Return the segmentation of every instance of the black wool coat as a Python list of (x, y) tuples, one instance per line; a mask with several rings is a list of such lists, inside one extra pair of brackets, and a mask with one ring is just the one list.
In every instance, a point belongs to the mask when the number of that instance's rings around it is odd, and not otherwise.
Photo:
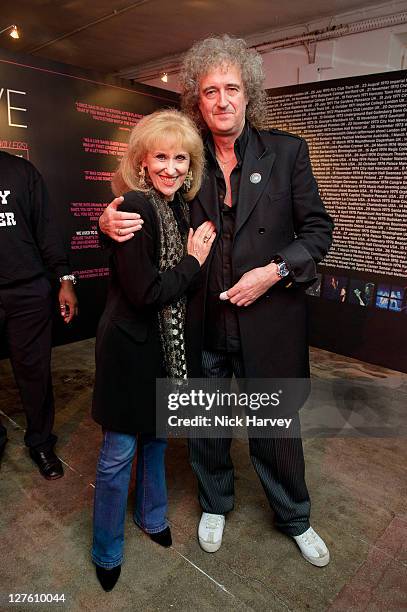
[(166, 304), (179, 299), (187, 290), (190, 284), (200, 276), (200, 266), (198, 260), (190, 255), (185, 256), (177, 266), (162, 273), (158, 272), (160, 243), (157, 213), (145, 195), (138, 192), (128, 192), (119, 210), (139, 213), (144, 221), (143, 229), (135, 234), (130, 241), (112, 244), (110, 284), (106, 306), (99, 323), (96, 340), (96, 370), (92, 412), (93, 417), (104, 429), (132, 434), (142, 431), (155, 432), (155, 378), (165, 376), (158, 322), (158, 310)]
[[(267, 265), (277, 255), (283, 258), (289, 268), (293, 282), (290, 288), (285, 288), (282, 282), (277, 283), (254, 303), (247, 307), (237, 307), (241, 345), (246, 377), (263, 378), (309, 377), (309, 367), (305, 289), (316, 277), (316, 264), (322, 260), (331, 245), (333, 223), (319, 195), (317, 184), (313, 174), (306, 142), (301, 138), (278, 130), (260, 131), (250, 128), (248, 142), (243, 159), (232, 251), (232, 261), (234, 284), (246, 272), (254, 268)], [(189, 376), (200, 377), (205, 315), (205, 296), (208, 279), (211, 272), (211, 258), (212, 250), (205, 265), (198, 288), (191, 297), (188, 304), (186, 337), (187, 337)], [(215, 177), (209, 173), (197, 197), (190, 205), (191, 224), (195, 228), (208, 218), (215, 223), (219, 237), (221, 229)]]

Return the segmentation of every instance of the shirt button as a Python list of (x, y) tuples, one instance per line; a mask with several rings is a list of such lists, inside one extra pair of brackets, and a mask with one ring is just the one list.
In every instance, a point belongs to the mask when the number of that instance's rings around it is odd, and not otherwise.
[(265, 229), (264, 227), (260, 227), (258, 230), (259, 235), (260, 234), (264, 234), (266, 230)]

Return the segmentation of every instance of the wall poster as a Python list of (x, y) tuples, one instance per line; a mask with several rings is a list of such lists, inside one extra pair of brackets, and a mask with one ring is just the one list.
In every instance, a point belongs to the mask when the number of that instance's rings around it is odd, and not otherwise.
[(178, 95), (144, 85), (133, 86), (129, 83), (30, 56), (13, 55), (1, 50), (0, 55), (0, 149), (29, 159), (43, 175), (56, 211), (59, 227), (69, 253), (72, 270), (80, 277), (77, 287), (80, 315), (67, 329), (60, 323), (55, 324), (57, 343), (72, 341), (94, 336), (97, 323), (104, 306), (109, 271), (107, 254), (99, 245), (97, 234), (97, 220), (106, 204), (112, 200), (110, 180), (125, 149), (130, 130), (142, 116), (160, 108), (178, 106)]
[(308, 141), (313, 168), (322, 197), (335, 222), (334, 244), (319, 270), (318, 281), (308, 290), (311, 316), (311, 345), (406, 372), (407, 366), (407, 70), (268, 90), (268, 126), (298, 134)]

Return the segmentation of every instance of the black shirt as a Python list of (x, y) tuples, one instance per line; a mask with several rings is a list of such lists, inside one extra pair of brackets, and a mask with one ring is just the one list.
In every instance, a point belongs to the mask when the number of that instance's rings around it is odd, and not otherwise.
[(58, 276), (69, 274), (67, 258), (57, 231), (44, 182), (40, 174), (32, 164), (26, 160), (0, 151), (0, 286), (21, 282), (42, 275), (47, 270)]
[(207, 164), (210, 180), (215, 180), (219, 205), (221, 226), (220, 233), (214, 247), (214, 252), (210, 268), (206, 304), (204, 348), (211, 350), (222, 350), (230, 352), (236, 352), (240, 350), (240, 334), (236, 306), (227, 301), (221, 301), (219, 297), (220, 293), (232, 287), (234, 283), (233, 278), (232, 250), (235, 227), (236, 214), (243, 160), (249, 137), (249, 127), (247, 123), (242, 133), (236, 141), (234, 146), (237, 163), (230, 176), (232, 207), (224, 203), (226, 192), (226, 185), (223, 173), (217, 161), (213, 140), (210, 134), (206, 143), (207, 155)]

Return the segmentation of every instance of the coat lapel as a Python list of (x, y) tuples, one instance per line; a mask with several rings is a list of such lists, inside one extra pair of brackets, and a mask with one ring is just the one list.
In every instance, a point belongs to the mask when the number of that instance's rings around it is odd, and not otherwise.
[(208, 219), (214, 223), (218, 232), (220, 232), (220, 218), (219, 203), (216, 185), (216, 179), (214, 173), (206, 174), (197, 198), (205, 212)]
[[(244, 155), (239, 191), (238, 204), (236, 214), (235, 236), (242, 227), (255, 207), (269, 182), (269, 179), (276, 156), (272, 149), (268, 148), (257, 131), (253, 130)], [(261, 180), (258, 182), (252, 182), (258, 179), (260, 175)]]

